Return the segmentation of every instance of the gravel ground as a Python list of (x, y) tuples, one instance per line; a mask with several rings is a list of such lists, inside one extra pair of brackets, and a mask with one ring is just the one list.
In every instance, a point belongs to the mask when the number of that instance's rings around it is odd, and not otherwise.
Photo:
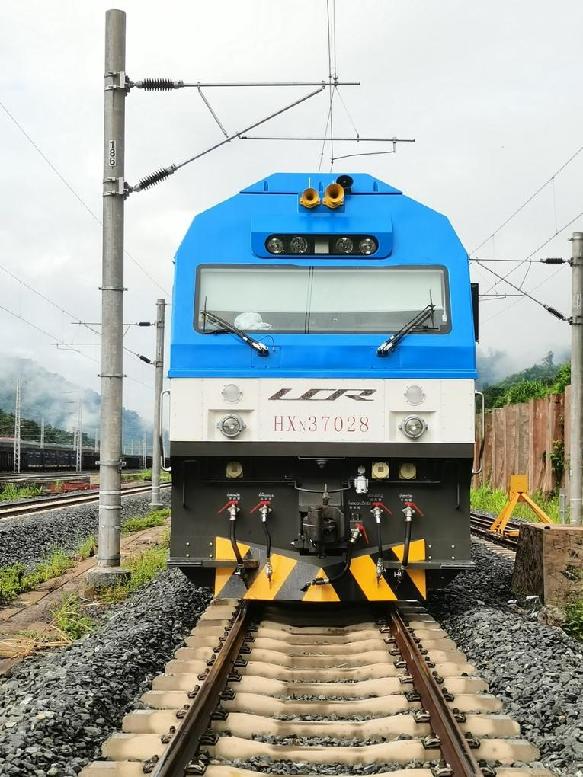
[(0, 681), (0, 774), (15, 777), (60, 777), (77, 774), (84, 765), (98, 756), (101, 742), (119, 727), (122, 717), (149, 686), (150, 680), (161, 671), (210, 600), (210, 592), (195, 588), (179, 571), (165, 571), (152, 583), (109, 611), (101, 627), (95, 632), (66, 649), (30, 659), (16, 667), (9, 678)]
[(511, 590), (512, 563), (490, 551), (482, 544), (474, 543), (473, 554), (477, 564), (476, 569), (459, 575), (447, 589), (434, 596), (429, 608), (489, 684), (492, 692), (503, 700), (505, 711), (521, 724), (523, 735), (541, 749), (541, 763), (561, 777), (583, 777), (583, 644), (572, 639), (559, 628), (538, 623), (536, 611), (508, 603), (516, 599)]
[[(25, 517), (7, 519), (0, 522), (0, 566), (21, 562), (31, 567), (43, 560), (57, 547), (72, 552), (89, 536), (97, 533), (98, 515), (98, 503), (91, 503), (66, 508), (31, 514)], [(122, 522), (130, 517), (143, 515), (150, 512), (150, 493), (142, 495), (129, 495), (122, 498)], [(170, 503), (170, 489), (162, 489), (161, 500), (165, 505)]]

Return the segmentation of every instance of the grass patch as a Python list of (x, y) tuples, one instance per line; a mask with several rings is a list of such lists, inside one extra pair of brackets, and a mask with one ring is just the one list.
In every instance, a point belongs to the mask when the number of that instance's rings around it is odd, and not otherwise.
[[(508, 500), (507, 492), (499, 489), (492, 489), (487, 486), (481, 486), (470, 491), (470, 508), (498, 515)], [(554, 523), (560, 523), (559, 510), (559, 501), (558, 496), (545, 497), (541, 492), (536, 492), (530, 496), (536, 504), (540, 506)], [(513, 512), (513, 516), (533, 521), (537, 520), (534, 513), (525, 503), (519, 503)]]
[(25, 591), (31, 590), (42, 583), (50, 579), (60, 576), (70, 569), (74, 564), (73, 558), (62, 550), (54, 550), (48, 558), (40, 564), (31, 572), (24, 575), (22, 579), (22, 590)]
[[(146, 481), (152, 481), (152, 472), (151, 468), (143, 470), (139, 473), (139, 479)], [(161, 470), (160, 473), (160, 483), (167, 483), (171, 482), (171, 473)]]
[(83, 541), (75, 553), (70, 554), (59, 549), (54, 550), (49, 557), (32, 570), (27, 572), (25, 565), (19, 562), (5, 567), (0, 567), (0, 605), (7, 605), (20, 594), (32, 590), (41, 584), (63, 574), (73, 567), (77, 559), (84, 559), (94, 555), (96, 544), (96, 537), (90, 536)]
[(26, 570), (24, 564), (18, 563), (0, 568), (0, 604), (6, 604), (13, 600), (22, 590), (22, 580)]
[(0, 604), (8, 604), (21, 593), (29, 591), (48, 580), (61, 575), (74, 565), (73, 559), (62, 550), (54, 550), (48, 558), (28, 573), (24, 564), (18, 563), (0, 568)]
[(130, 518), (125, 522), (122, 528), (122, 533), (126, 534), (135, 532), (152, 527), (164, 525), (170, 513), (170, 508), (164, 508), (159, 510), (153, 511), (143, 516), (138, 516)]
[(567, 606), (566, 611), (566, 621), (563, 629), (571, 636), (583, 642), (583, 599)]
[(166, 568), (168, 556), (168, 546), (165, 542), (163, 545), (151, 548), (136, 556), (129, 558), (122, 563), (122, 567), (130, 572), (130, 577), (127, 582), (118, 584), (99, 592), (99, 598), (103, 603), (112, 604), (125, 600), (133, 592), (152, 581), (159, 572)]
[(97, 549), (97, 541), (95, 535), (90, 535), (80, 544), (77, 550), (77, 556), (81, 561), (94, 556)]
[(17, 501), (21, 499), (31, 498), (42, 495), (43, 490), (40, 486), (34, 485), (20, 485), (12, 483), (8, 483), (0, 489), (0, 501)]
[(79, 639), (92, 631), (95, 626), (95, 621), (84, 612), (82, 602), (79, 596), (74, 593), (64, 595), (61, 602), (52, 612), (52, 623), (59, 631), (72, 641)]

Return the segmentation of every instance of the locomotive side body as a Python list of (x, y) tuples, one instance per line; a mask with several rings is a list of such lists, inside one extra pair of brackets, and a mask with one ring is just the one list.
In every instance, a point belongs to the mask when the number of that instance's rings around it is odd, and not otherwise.
[(469, 495), (474, 443), (475, 335), (467, 255), (447, 219), (369, 175), (342, 176), (344, 191), (333, 175), (275, 174), (196, 217), (176, 256), (170, 364), (171, 402), (172, 528), (170, 561), (196, 581), (213, 585), (216, 594), (264, 600), (343, 601), (425, 598), (429, 587), (440, 585), (470, 564)]

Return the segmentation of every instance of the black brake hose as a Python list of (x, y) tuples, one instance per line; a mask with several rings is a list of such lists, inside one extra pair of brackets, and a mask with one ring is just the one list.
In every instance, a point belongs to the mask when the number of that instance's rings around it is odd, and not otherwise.
[(262, 523), (267, 546), (266, 549), (266, 558), (268, 562), (271, 556), (272, 538), (266, 522)]
[(379, 559), (383, 559), (382, 533), (380, 521), (377, 525), (377, 539), (378, 547)]
[(230, 522), (230, 540), (237, 564), (238, 569), (244, 569), (243, 561), (237, 542), (236, 538), (235, 525), (236, 521), (232, 520)]
[(411, 538), (412, 525), (412, 521), (407, 521), (406, 524), (405, 538), (403, 554), (402, 562), (402, 566), (405, 567), (408, 565), (409, 559), (409, 550)]
[(326, 577), (317, 577), (305, 584), (301, 589), (302, 592), (306, 592), (312, 585), (319, 585), (332, 584), (340, 579), (349, 571), (352, 553), (352, 544), (349, 544), (346, 551), (344, 567), (340, 571), (330, 578)]

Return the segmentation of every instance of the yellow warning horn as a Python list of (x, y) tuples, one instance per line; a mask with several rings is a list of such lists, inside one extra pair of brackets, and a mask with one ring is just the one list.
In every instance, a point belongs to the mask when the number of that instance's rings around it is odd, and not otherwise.
[(320, 198), (317, 190), (311, 187), (307, 187), (302, 193), (299, 200), (300, 204), (301, 205), (306, 208), (313, 208), (320, 204)]
[(335, 209), (344, 204), (345, 189), (338, 183), (332, 183), (327, 186), (324, 194), (323, 201), (324, 205), (332, 209)]

